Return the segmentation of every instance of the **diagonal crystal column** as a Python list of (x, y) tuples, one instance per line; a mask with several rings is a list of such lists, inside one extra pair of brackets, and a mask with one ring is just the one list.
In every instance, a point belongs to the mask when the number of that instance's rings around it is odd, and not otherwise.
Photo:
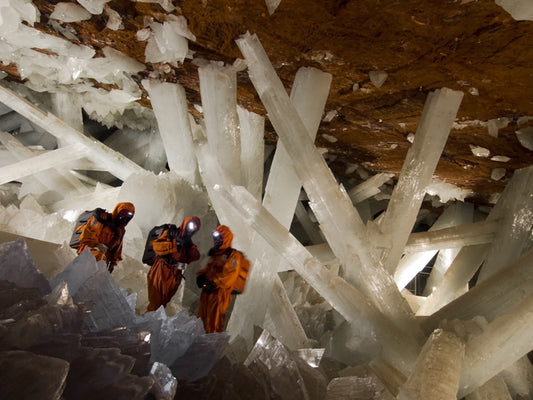
[(420, 346), (414, 337), (405, 333), (393, 323), (369, 302), (367, 298), (351, 285), (325, 267), (314, 257), (263, 207), (242, 187), (233, 186), (230, 193), (224, 188), (219, 185), (216, 189), (227, 204), (232, 207), (244, 218), (246, 223), (266, 240), (281, 258), (289, 262), (297, 273), (301, 275), (329, 304), (345, 318), (347, 322), (355, 327), (364, 325), (370, 326), (382, 346), (382, 357), (404, 373), (409, 373), (420, 350)]
[(52, 114), (44, 112), (20, 96), (8, 89), (0, 85), (0, 101), (29, 120), (47, 131), (65, 144), (80, 143), (87, 148), (83, 156), (89, 159), (101, 167), (102, 170), (108, 171), (123, 181), (130, 175), (134, 173), (143, 171), (143, 168), (139, 166), (120, 153), (111, 149), (94, 139), (87, 137), (80, 132), (69, 126)]
[(499, 317), (489, 323), (484, 332), (471, 338), (466, 344), (465, 355), (457, 399), (463, 397), (482, 385), (501, 371), (528, 354), (533, 348), (533, 331), (532, 327), (533, 315), (533, 295), (529, 295), (525, 300), (506, 314)]
[(36, 156), (31, 149), (27, 148), (12, 135), (6, 132), (0, 132), (0, 141), (17, 159), (22, 160), (3, 169), (7, 176), (1, 179), (5, 183), (15, 179), (24, 177), (34, 174), (36, 178), (50, 190), (59, 191), (65, 198), (74, 193), (79, 194), (87, 193), (90, 190), (76, 178), (68, 172), (60, 169), (61, 164), (80, 159), (86, 149), (81, 143), (75, 143), (65, 148), (46, 152)]
[(159, 130), (164, 146), (170, 170), (174, 171), (178, 176), (182, 177), (192, 184), (197, 183), (197, 168), (190, 125), (187, 111), (188, 106), (184, 88), (178, 84), (162, 82), (145, 79), (142, 84), (148, 92), (150, 99), (158, 124)]
[(425, 189), (430, 183), (437, 164), (443, 150), (458, 110), (464, 93), (446, 88), (442, 88), (428, 94), (421, 118), (418, 125), (414, 141), (406, 156), (398, 181), (394, 189), (383, 218), (380, 223), (380, 231), (392, 237), (392, 247), (383, 249), (376, 249), (376, 254), (384, 268), (391, 273), (395, 271), (410, 233), (413, 227), (425, 194)]
[[(85, 148), (78, 144), (73, 144), (65, 147), (35, 155), (12, 164), (0, 168), (0, 184), (2, 184), (35, 174), (57, 166), (66, 163), (79, 159), (80, 157), (79, 153)], [(1, 136), (4, 132), (0, 132)]]
[(247, 33), (236, 41), (248, 64), (250, 78), (269, 114), (270, 119), (292, 160), (296, 171), (310, 200), (310, 204), (320, 224), (322, 230), (330, 246), (345, 268), (346, 280), (357, 287), (366, 296), (386, 315), (398, 324), (406, 332), (413, 332), (422, 341), (422, 337), (408, 305), (399, 292), (391, 276), (372, 259), (369, 250), (370, 246), (366, 234), (366, 228), (346, 192), (336, 181), (331, 171), (309, 137), (307, 131), (269, 60), (256, 35)]
[[(426, 265), (433, 257), (437, 253), (436, 249), (423, 248), (414, 253), (406, 253), (400, 261), (394, 275), (395, 281), (400, 289), (403, 289)], [(434, 231), (438, 231), (451, 226), (460, 224), (466, 220), (471, 221), (473, 216), (473, 207), (462, 203), (456, 203), (449, 207), (441, 214), (437, 220), (426, 233), (429, 234)], [(411, 234), (407, 243), (411, 240), (415, 234)], [(404, 251), (408, 251), (407, 245)], [(430, 240), (424, 241), (429, 244)]]
[(429, 337), (418, 357), (415, 366), (411, 375), (400, 389), (397, 398), (399, 400), (444, 400), (455, 399), (459, 384), (459, 380), (461, 375), (461, 365), (465, 350), (465, 342), (454, 333), (440, 329), (436, 329)]
[(430, 316), (422, 323), (426, 330), (435, 329), (443, 319), (451, 320), (455, 319), (468, 320), (480, 315), (491, 321), (498, 316), (507, 313), (512, 307), (516, 306), (526, 298), (533, 290), (533, 248), (509, 264), (489, 278), (479, 283), (463, 295), (448, 304)]
[[(260, 236), (256, 235), (253, 240), (250, 249), (256, 266), (250, 275), (245, 293), (238, 297), (228, 324), (228, 329), (232, 335), (240, 335), (246, 339), (249, 345), (253, 344), (253, 332), (251, 328), (255, 325), (262, 326), (266, 311), (272, 297), (273, 283), (280, 289), (284, 289), (277, 274), (281, 261), (277, 254), (272, 254), (271, 248)], [(263, 200), (264, 205), (284, 227), (289, 228), (292, 220), (301, 190), (301, 182), (294, 170), (291, 159), (282, 143), (278, 142), (271, 166)], [(331, 75), (313, 68), (300, 68), (295, 77), (291, 94), (291, 100), (299, 114), (305, 122), (308, 134), (314, 139), (321, 118), (331, 82)], [(284, 339), (284, 344), (301, 343), (308, 341), (290, 303), (285, 302), (287, 296), (275, 296), (273, 307), (284, 308), (284, 313), (277, 314), (281, 316), (286, 314), (290, 317), (286, 320), (277, 319), (273, 322), (281, 321), (276, 326), (278, 337)], [(298, 326), (294, 327), (295, 322)]]
[(405, 247), (405, 252), (412, 252), (453, 248), (489, 243), (493, 241), (496, 232), (500, 222), (495, 219), (490, 221), (483, 221), (464, 224), (447, 228), (437, 229), (433, 229), (427, 232), (417, 232), (411, 234)]
[[(504, 267), (511, 260), (521, 254), (521, 252), (531, 245), (528, 236), (528, 232), (531, 228), (533, 211), (531, 211), (533, 191), (533, 181), (531, 177), (533, 173), (533, 166), (516, 171), (485, 221), (505, 221), (498, 224), (499, 228), (495, 235), (494, 246), (483, 244), (466, 247), (461, 250), (433, 292), (418, 311), (417, 315), (430, 315), (458, 296), (462, 287), (467, 284), (485, 259), (489, 268), (498, 267), (487, 255), (493, 246), (500, 249), (501, 255), (492, 251), (493, 257), (500, 261), (499, 267)], [(506, 243), (506, 248), (502, 248), (500, 242)], [(480, 278), (483, 278), (480, 271)]]
[(533, 247), (533, 237), (531, 234), (533, 227), (533, 166), (514, 171), (512, 179), (505, 188), (504, 193), (498, 202), (498, 209), (496, 212), (500, 214), (498, 228), (496, 235), (488, 253), (486, 260), (481, 268), (478, 280), (482, 281), (490, 276), (516, 258), (526, 250)]

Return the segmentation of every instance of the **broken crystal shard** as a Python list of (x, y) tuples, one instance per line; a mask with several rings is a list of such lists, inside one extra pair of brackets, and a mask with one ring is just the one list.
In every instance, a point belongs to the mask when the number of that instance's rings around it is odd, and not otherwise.
[(522, 146), (529, 150), (533, 150), (533, 128), (529, 127), (530, 128), (524, 128), (517, 131), (516, 130), (516, 135), (518, 140)]
[(505, 177), (506, 173), (506, 169), (504, 168), (493, 168), (491, 172), (491, 179), (495, 181), (498, 181)]
[(506, 156), (498, 155), (491, 157), (492, 162), (493, 161), (504, 162), (508, 162), (511, 158)]
[(36, 268), (29, 252), (26, 243), (23, 238), (19, 238), (15, 241), (0, 244), (0, 279), (14, 283), (18, 286), (24, 288), (36, 288), (42, 296), (51, 292), (50, 285), (42, 273)]
[(170, 169), (191, 183), (196, 183), (197, 179), (197, 166), (194, 154), (194, 150), (187, 110), (187, 102), (184, 89), (180, 84), (163, 83), (152, 80), (143, 80), (142, 85), (147, 89), (158, 122), (159, 130), (165, 149)]
[(338, 185), (331, 171), (315, 146), (297, 112), (291, 103), (283, 85), (269, 60), (256, 35), (247, 33), (236, 41), (248, 64), (250, 78), (268, 112), (271, 121), (293, 161), (293, 165), (309, 198), (311, 207), (329, 244), (346, 269), (347, 280), (356, 286), (377, 305), (379, 309), (407, 332), (417, 332), (417, 327), (413, 320), (409, 307), (399, 292), (391, 277), (381, 268), (375, 264), (370, 252), (365, 226), (343, 187)]
[(172, 374), (169, 368), (164, 364), (158, 362), (154, 362), (150, 370), (150, 376), (154, 378), (155, 383), (150, 392), (159, 400), (169, 400), (174, 399), (176, 392), (178, 383), (176, 378)]
[(449, 134), (463, 96), (463, 92), (443, 88), (430, 93), (427, 98), (417, 130), (414, 141), (405, 158), (398, 182), (394, 188), (389, 204), (380, 225), (381, 232), (390, 233), (393, 241), (392, 248), (377, 252), (380, 256), (380, 261), (387, 271), (394, 273), (400, 259), (404, 247), (412, 228), (424, 197), (425, 187), (429, 184)]
[(48, 18), (60, 20), (63, 22), (73, 22), (87, 20), (92, 18), (92, 14), (80, 5), (75, 4), (71, 3), (66, 3), (62, 2), (56, 4), (53, 11)]
[(469, 145), (470, 149), (472, 153), (473, 154), (478, 157), (489, 157), (490, 155), (490, 150), (479, 146)]
[(72, 304), (72, 298), (71, 298), (68, 290), (68, 286), (66, 282), (62, 282), (62, 283), (58, 285), (53, 289), (51, 293), (46, 296), (48, 303), (52, 305), (60, 305), (58, 306)]
[(103, 8), (106, 3), (110, 1), (111, 0), (77, 0), (81, 5), (91, 13), (97, 15), (101, 14), (103, 12)]
[(321, 264), (263, 207), (242, 187), (233, 187), (231, 195), (220, 186), (222, 198), (243, 215), (249, 225), (254, 229), (286, 260), (291, 263), (294, 269), (333, 307), (352, 325), (370, 326), (382, 343), (383, 349), (383, 357), (403, 371), (409, 370), (418, 352), (418, 344), (413, 337), (406, 334), (380, 313), (363, 295), (341, 278), (335, 275)]
[(281, 1), (282, 0), (265, 0), (265, 1), (269, 15), (272, 15), (276, 9), (279, 5)]
[(388, 76), (387, 72), (383, 71), (376, 71), (374, 70), (369, 72), (369, 77), (372, 83), (376, 88), (380, 88), (386, 80)]
[(104, 12), (107, 17), (107, 21), (106, 26), (108, 29), (115, 30), (120, 30), (124, 29), (124, 25), (121, 17), (119, 13), (110, 7), (106, 5), (104, 7)]
[(529, 2), (525, 2), (518, 0), (496, 0), (495, 3), (499, 6), (506, 10), (514, 19), (518, 21), (523, 20), (533, 20), (533, 8)]
[(457, 393), (461, 371), (462, 360), (465, 352), (465, 342), (454, 333), (445, 331), (441, 329), (437, 329), (430, 336), (421, 351), (417, 359), (415, 366), (411, 375), (401, 388), (397, 397), (398, 400), (423, 400), (427, 399), (440, 400), (455, 399)]

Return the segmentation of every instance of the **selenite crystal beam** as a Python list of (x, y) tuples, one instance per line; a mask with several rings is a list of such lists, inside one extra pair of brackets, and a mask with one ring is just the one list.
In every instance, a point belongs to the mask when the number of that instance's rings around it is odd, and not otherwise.
[(495, 238), (490, 248), (485, 261), (480, 271), (478, 281), (482, 281), (492, 275), (500, 268), (502, 268), (521, 254), (526, 249), (533, 247), (533, 237), (531, 233), (533, 226), (533, 165), (526, 168), (515, 170), (512, 178), (505, 188), (500, 199), (497, 203), (498, 209), (490, 213), (500, 214), (499, 221), (498, 228)]
[[(252, 237), (252, 231), (243, 221), (242, 217), (237, 213), (222, 200), (219, 193), (213, 189), (216, 185), (229, 185), (233, 184), (218, 162), (216, 154), (212, 154), (212, 149), (205, 142), (196, 144), (196, 155), (201, 176), (216, 214), (221, 224), (228, 225), (234, 234), (233, 247), (245, 252), (249, 256), (248, 252)], [(252, 268), (257, 269), (261, 269), (254, 264)]]
[[(42, 160), (47, 163), (51, 169), (38, 171), (34, 172), (36, 178), (50, 190), (56, 190), (64, 196), (68, 196), (72, 193), (86, 193), (89, 189), (84, 185), (75, 177), (71, 175), (68, 171), (64, 171), (58, 168), (56, 170), (56, 165), (62, 164), (62, 156), (60, 151), (59, 156), (54, 162), (52, 154)], [(27, 148), (12, 135), (6, 132), (0, 132), (0, 140), (5, 147), (18, 159), (22, 162), (33, 159), (33, 157), (37, 157), (31, 149)], [(75, 148), (69, 149), (77, 151), (72, 154), (63, 154), (64, 157), (69, 158), (74, 156), (78, 159), (83, 156), (83, 152), (87, 149), (81, 144), (74, 144)], [(39, 165), (33, 165), (29, 167), (26, 164), (26, 171), (30, 168), (34, 168)], [(21, 169), (19, 172), (23, 172), (24, 166), (17, 163)], [(41, 154), (39, 157), (45, 155)]]
[(240, 125), (241, 153), (240, 157), (241, 161), (242, 177), (243, 184), (248, 190), (252, 194), (258, 199), (261, 199), (263, 186), (264, 156), (264, 117), (246, 110), (241, 107), (237, 107), (237, 111), (239, 118)]
[(457, 398), (463, 397), (482, 385), (501, 371), (520, 359), (533, 349), (533, 295), (529, 295), (524, 301), (504, 315), (489, 323), (484, 332), (471, 338), (466, 345), (461, 379)]
[(176, 174), (191, 183), (197, 183), (197, 167), (188, 115), (188, 105), (184, 88), (178, 84), (144, 79), (142, 84), (148, 92), (154, 113), (158, 123), (159, 130), (164, 146), (170, 170), (174, 171)]
[(429, 337), (418, 357), (412, 373), (405, 384), (400, 388), (397, 400), (448, 400), (456, 398), (461, 372), (461, 365), (465, 350), (465, 342), (454, 333), (440, 329), (436, 329)]
[(207, 141), (212, 153), (217, 156), (218, 162), (230, 179), (235, 184), (241, 184), (242, 180), (241, 171), (241, 144), (237, 106), (237, 92), (236, 71), (231, 67), (224, 67), (211, 63), (199, 67), (200, 91), (204, 113), (205, 129), (207, 136)]
[[(532, 179), (533, 167), (528, 167), (515, 172), (486, 219), (487, 222), (497, 220), (501, 221), (492, 244), (467, 246), (461, 250), (435, 289), (418, 311), (416, 315), (430, 315), (462, 293), (462, 288), (468, 283), (485, 259), (489, 267), (493, 265), (495, 270), (499, 267), (503, 267), (511, 260), (521, 254), (531, 240), (528, 236), (527, 226), (531, 227), (533, 220), (532, 203)], [(503, 265), (495, 265), (487, 255), (495, 245), (503, 254), (496, 254), (492, 251), (493, 257), (497, 258)], [(498, 240), (507, 243), (508, 249), (495, 244)], [(478, 278), (482, 280), (484, 275), (488, 277), (489, 273), (481, 274), (485, 266), (483, 265)]]
[(496, 376), (487, 381), (487, 382), (466, 396), (464, 400), (488, 400), (492, 399), (497, 400), (511, 400), (513, 399), (504, 380), (500, 377)]
[(443, 150), (463, 97), (463, 92), (443, 88), (429, 93), (416, 132), (414, 141), (405, 158), (398, 182), (394, 188), (385, 214), (380, 224), (381, 231), (392, 237), (392, 247), (388, 249), (377, 249), (376, 254), (383, 267), (392, 274), (396, 269), (404, 248), (412, 229), (425, 194), (425, 189), (431, 182), (432, 177)]
[(468, 320), (480, 315), (491, 321), (498, 316), (506, 313), (525, 299), (533, 290), (533, 248), (516, 260), (484, 281), (480, 282), (466, 293), (446, 305), (423, 321), (423, 326), (428, 330), (436, 328), (440, 322), (445, 319), (450, 320), (455, 319)]
[(79, 143), (83, 144), (87, 149), (83, 156), (89, 159), (101, 167), (102, 170), (106, 170), (120, 179), (124, 180), (130, 175), (136, 172), (140, 172), (144, 169), (120, 153), (109, 148), (97, 140), (86, 136), (82, 133), (69, 126), (64, 122), (52, 114), (43, 111), (12, 91), (0, 85), (0, 101), (32, 122), (44, 129), (51, 134), (64, 143), (68, 144)]
[(413, 252), (444, 249), (462, 247), (480, 244), (491, 243), (500, 223), (496, 220), (491, 221), (484, 221), (471, 223), (458, 226), (425, 232), (411, 233), (405, 248), (405, 252)]
[(236, 41), (248, 64), (250, 78), (269, 114), (270, 120), (293, 161), (294, 168), (301, 181), (310, 201), (311, 206), (325, 236), (332, 249), (344, 265), (346, 280), (357, 287), (384, 313), (407, 332), (412, 332), (421, 339), (409, 306), (398, 290), (391, 276), (375, 263), (369, 252), (369, 244), (366, 234), (366, 228), (346, 192), (336, 181), (325, 161), (316, 148), (276, 73), (256, 35), (247, 33)]
[(79, 144), (73, 144), (65, 147), (43, 153), (9, 165), (4, 167), (0, 168), (0, 185), (12, 181), (55, 167), (64, 163), (67, 163), (80, 158), (80, 154), (85, 148)]
[(279, 254), (281, 258), (289, 262), (297, 273), (323, 297), (331, 306), (345, 318), (347, 322), (356, 326), (364, 324), (372, 327), (382, 346), (383, 358), (405, 374), (409, 374), (418, 353), (421, 347), (413, 336), (407, 335), (387, 318), (356, 289), (325, 267), (315, 258), (292, 236), (288, 230), (284, 227), (242, 187), (233, 186), (230, 193), (224, 188), (219, 185), (216, 189), (220, 192), (222, 198), (242, 216), (249, 225), (269, 243), (273, 250)]
[(388, 173), (378, 173), (349, 190), (348, 194), (353, 203), (357, 204), (381, 192), (379, 188), (381, 186), (391, 178), (395, 175)]
[[(270, 297), (265, 324), (270, 333), (285, 345), (292, 350), (313, 347), (307, 336), (297, 316), (292, 307), (282, 282), (276, 273), (272, 287), (272, 293)], [(266, 322), (270, 319), (272, 326), (268, 326)]]
[[(437, 249), (427, 249), (426, 251), (422, 251), (415, 253), (410, 253), (404, 254), (397, 267), (394, 276), (395, 281), (401, 290), (415, 277), (417, 273), (421, 271), (433, 257), (437, 253)], [(471, 222), (473, 217), (473, 206), (457, 202), (451, 206), (447, 207), (431, 227), (427, 233), (447, 228), (455, 225), (459, 225), (465, 222)]]
[[(262, 325), (271, 295), (273, 282), (278, 279), (277, 274), (282, 262), (277, 254), (273, 254), (268, 244), (260, 236), (256, 235), (250, 247), (250, 256), (255, 258), (254, 263), (258, 265), (250, 275), (247, 284), (247, 290), (236, 299), (233, 312), (228, 323), (228, 331), (233, 335), (238, 334), (245, 338), (249, 344), (253, 345), (253, 325)], [(272, 161), (263, 199), (263, 204), (282, 225), (289, 229), (295, 210), (301, 190), (301, 182), (294, 170), (291, 159), (281, 142), (279, 141)], [(313, 68), (300, 68), (296, 73), (291, 94), (291, 101), (294, 105), (296, 110), (302, 117), (307, 129), (307, 134), (314, 139), (325, 105), (331, 81), (331, 75)], [(281, 296), (276, 300), (285, 302), (285, 314), (294, 314), (290, 320), (276, 326), (278, 337), (282, 337), (291, 342), (299, 342), (301, 336), (298, 332), (302, 329), (290, 302), (286, 302), (286, 296)], [(299, 323), (295, 328), (294, 322)], [(268, 262), (259, 261), (268, 259)]]

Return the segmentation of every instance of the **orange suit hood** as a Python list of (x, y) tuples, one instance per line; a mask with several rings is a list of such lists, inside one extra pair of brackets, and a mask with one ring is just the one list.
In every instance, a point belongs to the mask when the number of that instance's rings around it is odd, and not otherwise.
[(198, 228), (196, 229), (199, 230), (201, 226), (201, 224), (200, 219), (196, 216), (191, 216), (184, 219), (179, 227), (179, 234), (180, 238), (184, 238), (186, 231), (186, 227), (189, 222), (194, 221), (196, 224)]
[(232, 241), (234, 236), (230, 228), (224, 225), (219, 225), (212, 231), (218, 231), (222, 237), (223, 241), (222, 245), (218, 248), (221, 250), (224, 250), (230, 247), (231, 247)]

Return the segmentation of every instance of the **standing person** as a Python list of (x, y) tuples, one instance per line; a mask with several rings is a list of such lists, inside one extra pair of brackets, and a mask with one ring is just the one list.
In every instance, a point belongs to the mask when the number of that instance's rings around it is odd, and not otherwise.
[[(214, 245), (209, 251), (210, 258), (206, 266), (197, 272), (197, 285), (202, 289), (199, 306), (198, 317), (202, 319), (206, 333), (221, 332), (225, 331), (225, 325), (226, 311), (231, 301), (231, 297), (232, 293), (242, 292), (247, 275), (249, 266), (249, 262), (241, 252), (231, 247), (233, 238), (233, 234), (229, 227), (220, 224), (212, 233)], [(240, 286), (239, 280), (244, 281)]]
[(171, 225), (156, 239), (151, 242), (152, 247), (155, 254), (154, 261), (147, 276), (148, 294), (149, 303), (147, 307), (146, 311), (156, 311), (161, 305), (166, 306), (178, 290), (180, 284), (187, 264), (197, 260), (201, 257), (197, 247), (192, 241), (192, 236), (200, 229), (200, 219), (195, 216), (191, 216), (184, 219), (179, 227)]
[(93, 211), (94, 214), (83, 227), (79, 227), (83, 231), (79, 237), (79, 247), (77, 247), (77, 254), (81, 254), (88, 247), (97, 261), (104, 260), (110, 273), (112, 273), (118, 262), (122, 260), (122, 251), (125, 228), (128, 223), (133, 217), (135, 212), (135, 208), (133, 204), (129, 202), (121, 202), (116, 205), (111, 214), (100, 207)]

